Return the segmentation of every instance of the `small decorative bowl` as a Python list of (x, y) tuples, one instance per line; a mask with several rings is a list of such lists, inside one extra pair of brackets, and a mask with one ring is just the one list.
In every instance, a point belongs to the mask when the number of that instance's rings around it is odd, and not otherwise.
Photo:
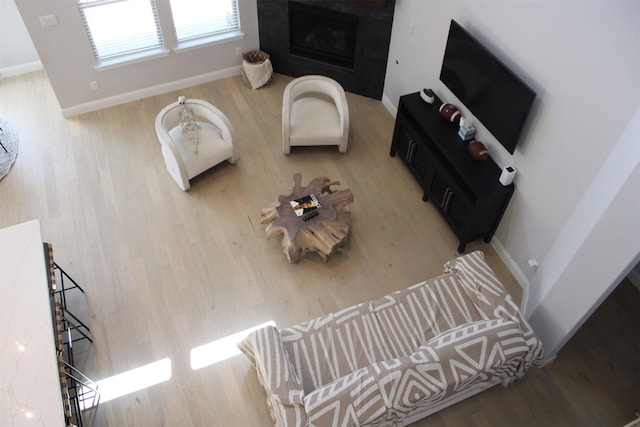
[(420, 93), (420, 95), (423, 100), (424, 101), (429, 104), (433, 104), (434, 100), (435, 100), (435, 96), (434, 92), (430, 89), (429, 89), (424, 88)]

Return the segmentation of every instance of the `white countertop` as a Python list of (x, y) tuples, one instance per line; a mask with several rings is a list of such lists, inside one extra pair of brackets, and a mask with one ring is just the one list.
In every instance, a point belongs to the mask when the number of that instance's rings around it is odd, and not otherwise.
[(52, 320), (49, 302), (48, 285), (40, 222), (34, 220), (0, 230), (0, 426), (65, 426), (63, 408), (55, 349)]

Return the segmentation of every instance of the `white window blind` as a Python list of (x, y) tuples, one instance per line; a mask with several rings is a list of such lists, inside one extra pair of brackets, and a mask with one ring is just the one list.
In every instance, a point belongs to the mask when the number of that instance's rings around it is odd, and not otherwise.
[(237, 0), (170, 0), (177, 41), (184, 41), (236, 31), (240, 29), (240, 25)]
[(80, 0), (78, 3), (96, 59), (99, 60), (132, 53), (163, 46), (163, 39), (155, 4), (153, 0)]

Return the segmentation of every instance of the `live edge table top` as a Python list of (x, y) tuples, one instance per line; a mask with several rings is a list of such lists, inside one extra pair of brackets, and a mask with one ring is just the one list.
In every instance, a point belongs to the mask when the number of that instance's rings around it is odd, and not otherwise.
[[(268, 207), (263, 209), (261, 215), (261, 224), (268, 224), (265, 230), (268, 238), (281, 234), (283, 251), (290, 263), (296, 263), (308, 252), (317, 252), (326, 263), (328, 257), (337, 251), (342, 250), (349, 232), (350, 224), (350, 212), (343, 209), (355, 200), (350, 189), (338, 190), (332, 190), (331, 186), (340, 184), (340, 181), (332, 181), (326, 177), (317, 177), (312, 179), (307, 186), (302, 186), (302, 177), (299, 172), (293, 175), (293, 186), (288, 195), (280, 195), (277, 200)], [(312, 194), (316, 196), (320, 206), (317, 210), (317, 215), (306, 221), (301, 217), (297, 215), (290, 202)]]

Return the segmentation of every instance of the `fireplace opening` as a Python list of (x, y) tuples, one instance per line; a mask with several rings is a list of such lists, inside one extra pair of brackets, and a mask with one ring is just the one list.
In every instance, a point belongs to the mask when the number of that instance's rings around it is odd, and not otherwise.
[(357, 26), (358, 20), (357, 16), (289, 1), (289, 19), (290, 53), (307, 58), (347, 68), (353, 69), (354, 64)]

